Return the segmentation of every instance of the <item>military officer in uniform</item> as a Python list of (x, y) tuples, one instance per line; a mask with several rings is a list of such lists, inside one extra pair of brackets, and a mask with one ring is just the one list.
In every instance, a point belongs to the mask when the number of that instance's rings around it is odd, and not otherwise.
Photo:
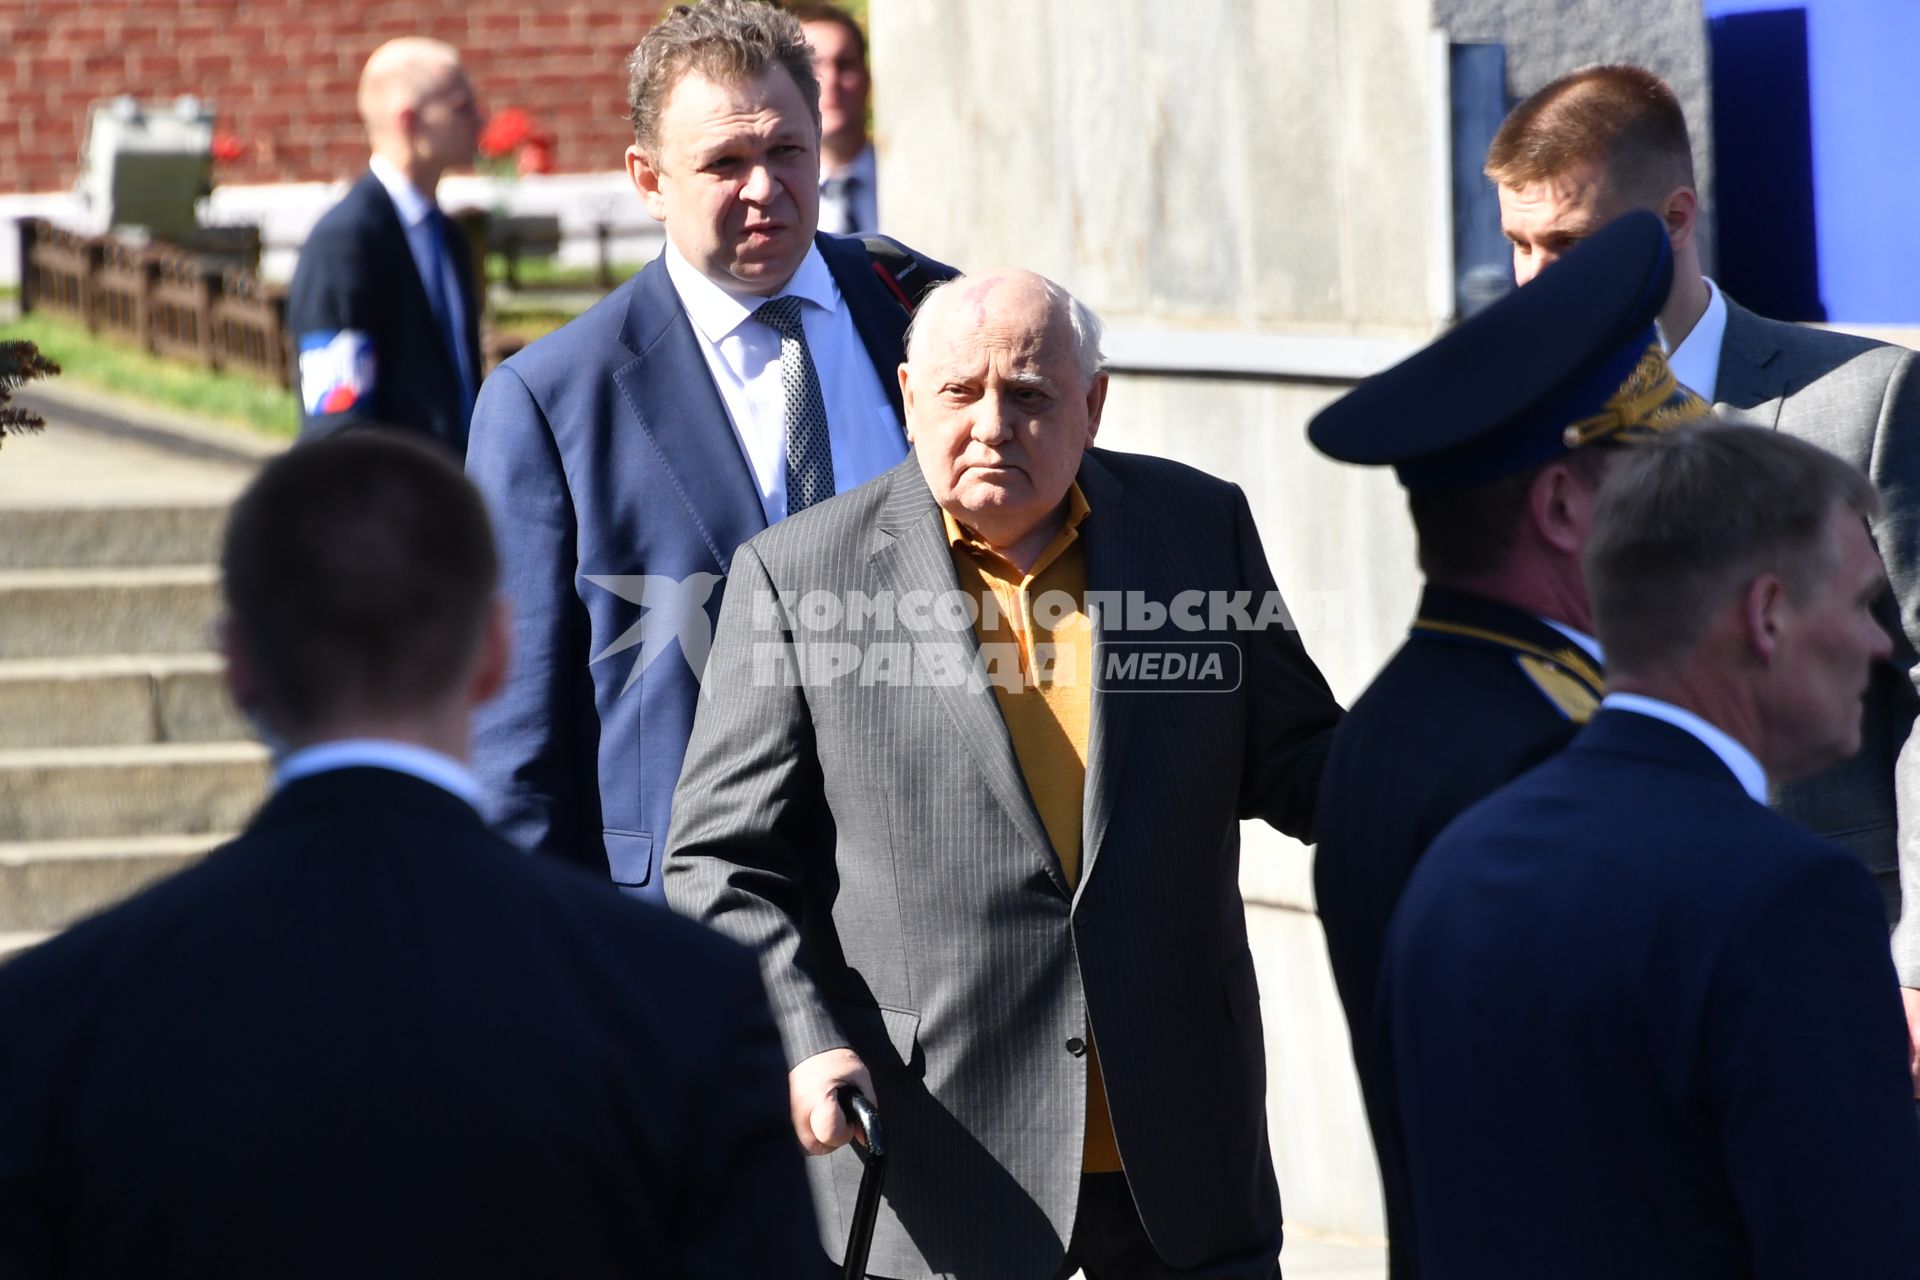
[(1343, 462), (1393, 465), (1408, 494), (1426, 586), (1410, 634), (1337, 730), (1323, 780), (1315, 877), (1317, 901), (1381, 1165), (1395, 1277), (1411, 1275), (1411, 1230), (1393, 1131), (1392, 1090), (1375, 1032), (1375, 994), (1388, 922), (1417, 859), (1445, 825), (1464, 809), (1563, 747), (1602, 697), (1601, 653), (1594, 639), (1581, 559), (1600, 482), (1623, 444), (1711, 412), (1674, 381), (1653, 328), (1674, 270), (1668, 240), (1657, 217), (1635, 212), (1590, 238), (1528, 288), (1515, 292), (1322, 411), (1308, 428), (1314, 446)]

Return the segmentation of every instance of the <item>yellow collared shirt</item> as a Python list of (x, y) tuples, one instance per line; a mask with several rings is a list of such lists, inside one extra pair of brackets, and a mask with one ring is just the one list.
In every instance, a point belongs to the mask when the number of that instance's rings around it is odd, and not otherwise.
[[(980, 605), (976, 625), (982, 658), (1029, 792), (1069, 886), (1077, 885), (1081, 863), (1082, 822), (1093, 681), (1093, 625), (1086, 613), (1086, 560), (1078, 529), (1091, 510), (1077, 483), (1069, 492), (1067, 514), (1061, 529), (1028, 571), (1022, 572), (946, 511), (942, 513), (959, 584)], [(1096, 1049), (1090, 1047), (1088, 1055), (1088, 1107), (1083, 1166), (1089, 1173), (1121, 1170)]]

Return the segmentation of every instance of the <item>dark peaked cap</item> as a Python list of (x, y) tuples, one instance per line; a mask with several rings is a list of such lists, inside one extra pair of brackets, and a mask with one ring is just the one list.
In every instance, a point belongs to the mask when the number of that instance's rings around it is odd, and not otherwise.
[(1369, 379), (1316, 416), (1307, 428), (1311, 443), (1333, 459), (1394, 467), (1407, 490), (1430, 491), (1470, 487), (1544, 464), (1582, 446), (1605, 440), (1631, 440), (1709, 415), (1708, 405), (1673, 380), (1654, 323), (1673, 282), (1672, 253), (1660, 218), (1638, 210), (1613, 221), (1521, 287), (1392, 368)]

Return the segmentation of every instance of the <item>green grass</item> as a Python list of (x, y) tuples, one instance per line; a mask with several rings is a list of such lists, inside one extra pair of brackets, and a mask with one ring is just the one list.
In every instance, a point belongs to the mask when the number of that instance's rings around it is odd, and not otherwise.
[(492, 328), (498, 332), (519, 338), (523, 342), (530, 342), (555, 330), (574, 318), (578, 313), (574, 311), (530, 305), (509, 307), (495, 307), (491, 314)]
[[(554, 258), (522, 256), (517, 263), (518, 283), (523, 288), (549, 288), (594, 289), (599, 287), (597, 267), (560, 266)], [(506, 259), (504, 254), (492, 253), (487, 256), (486, 273), (489, 282), (504, 283), (506, 279)], [(637, 272), (642, 264), (614, 262), (609, 264), (611, 284), (617, 285)]]
[(0, 338), (30, 340), (62, 367), (62, 381), (284, 436), (295, 435), (299, 423), (297, 401), (292, 391), (239, 375), (218, 374), (181, 362), (158, 358), (121, 343), (92, 334), (76, 323), (34, 312), (0, 328)]

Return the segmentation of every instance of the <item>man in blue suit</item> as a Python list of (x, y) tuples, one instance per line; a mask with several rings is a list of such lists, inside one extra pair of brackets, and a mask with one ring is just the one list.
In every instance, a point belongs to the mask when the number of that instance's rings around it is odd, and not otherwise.
[(475, 411), (468, 466), (500, 525), (505, 585), (515, 610), (517, 663), (507, 690), (476, 722), (475, 758), (495, 823), (523, 847), (583, 864), (630, 892), (658, 900), (671, 799), (688, 739), (721, 585), (736, 547), (772, 522), (883, 473), (907, 456), (897, 377), (912, 296), (948, 270), (898, 247), (816, 235), (820, 130), (812, 52), (792, 17), (750, 0), (716, 0), (669, 14), (629, 58), (629, 99), (637, 142), (627, 151), (628, 171), (649, 213), (666, 226), (664, 253), (586, 314), (507, 361), (486, 383)]
[(419, 431), (462, 454), (481, 366), (478, 332), (479, 301), (467, 240), (434, 202), (443, 171), (472, 160), (479, 123), (479, 106), (454, 48), (438, 41), (405, 36), (385, 43), (370, 57), (362, 73), (357, 102), (373, 149), (368, 171), (316, 225), (302, 249), (288, 298), (288, 325), (297, 338), (303, 440), (325, 435), (351, 424), (374, 423)]
[(1623, 456), (1602, 491), (1584, 559), (1611, 692), (1565, 752), (1469, 810), (1440, 836), (1415, 869), (1390, 930), (1381, 991), (1382, 1023), (1398, 1093), (1422, 1277), (1907, 1277), (1920, 1253), (1920, 1133), (1912, 1107), (1901, 1005), (1874, 881), (1853, 856), (1766, 809), (1768, 784), (1814, 774), (1858, 751), (1869, 670), (1892, 652), (1874, 613), (1885, 574), (1866, 527), (1880, 501), (1861, 472), (1792, 436), (1723, 425), (1681, 430)]

